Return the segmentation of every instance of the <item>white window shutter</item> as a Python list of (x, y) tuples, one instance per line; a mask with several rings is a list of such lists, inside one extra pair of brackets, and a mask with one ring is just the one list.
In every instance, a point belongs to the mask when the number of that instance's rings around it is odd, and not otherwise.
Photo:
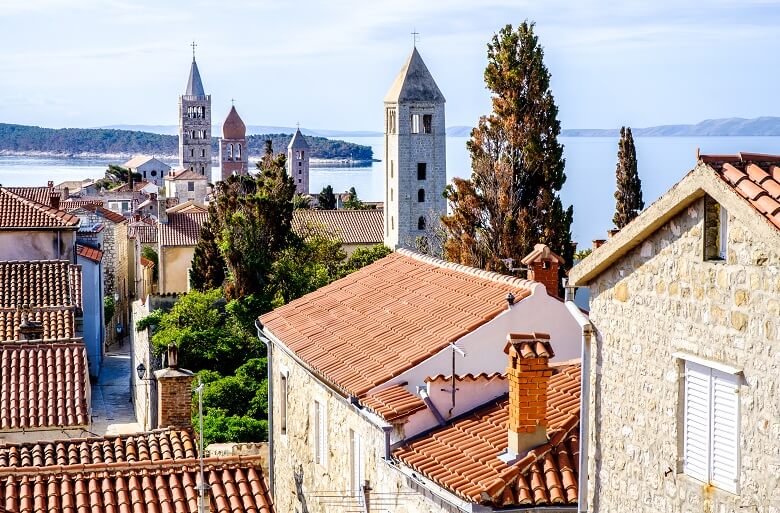
[(739, 449), (738, 444), (739, 422), (739, 388), (736, 376), (712, 369), (712, 408), (711, 477), (712, 484), (731, 493), (737, 493)]
[(710, 392), (711, 370), (704, 366), (691, 362), (685, 362), (684, 441), (684, 472), (688, 475), (704, 482), (709, 482), (710, 432)]

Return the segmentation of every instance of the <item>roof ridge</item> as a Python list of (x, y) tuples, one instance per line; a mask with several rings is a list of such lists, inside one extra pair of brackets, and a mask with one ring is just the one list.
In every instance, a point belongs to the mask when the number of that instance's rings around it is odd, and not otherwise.
[(146, 431), (131, 433), (125, 433), (97, 435), (84, 437), (62, 438), (47, 440), (43, 440), (20, 442), (12, 442), (4, 441), (0, 443), (0, 450), (10, 447), (18, 447), (44, 445), (63, 443), (71, 443), (94, 442), (120, 439), (125, 440), (131, 437), (138, 437), (170, 432), (180, 433), (185, 432), (193, 434), (192, 428), (177, 428), (170, 426), (162, 428), (156, 428)]
[(503, 283), (516, 286), (534, 292), (544, 286), (538, 282), (484, 270), (457, 263), (449, 262), (429, 255), (425, 255), (405, 248), (400, 248), (395, 251), (400, 254), (428, 264), (480, 278), (499, 283)]
[[(67, 226), (74, 226), (78, 225), (79, 218), (63, 210), (56, 209), (48, 205), (43, 204), (15, 193), (6, 187), (0, 186), (0, 192), (9, 195), (14, 199), (42, 213), (51, 219), (58, 221)], [(75, 220), (76, 224), (70, 223)], [(57, 215), (57, 213), (61, 213), (63, 215)]]

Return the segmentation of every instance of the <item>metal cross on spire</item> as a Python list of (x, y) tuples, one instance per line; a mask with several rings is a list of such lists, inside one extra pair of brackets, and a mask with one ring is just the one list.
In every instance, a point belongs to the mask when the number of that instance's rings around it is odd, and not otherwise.
[(419, 40), (420, 33), (416, 31), (416, 27), (411, 34), (413, 37), (413, 47), (417, 48), (416, 47), (416, 43), (420, 41)]
[(232, 97), (231, 100), (231, 104), (233, 107), (235, 103), (234, 103), (235, 101)]
[(193, 41), (190, 46), (192, 47), (193, 59), (195, 59), (195, 49), (197, 45), (195, 42), (196, 41)]

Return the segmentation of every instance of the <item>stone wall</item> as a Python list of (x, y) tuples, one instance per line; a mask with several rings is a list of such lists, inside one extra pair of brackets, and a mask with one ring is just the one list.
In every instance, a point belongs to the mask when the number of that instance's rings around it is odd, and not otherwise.
[[(153, 378), (155, 370), (159, 370), (162, 366), (161, 357), (154, 354), (151, 338), (151, 329), (136, 330), (135, 323), (149, 315), (150, 311), (141, 299), (132, 302), (132, 312), (133, 324), (131, 331), (131, 392), (137, 421), (144, 430), (157, 428), (157, 383)], [(140, 379), (135, 369), (142, 363), (147, 370), (145, 379)]]
[(186, 293), (189, 289), (189, 273), (194, 253), (194, 246), (167, 246), (162, 248), (158, 256), (160, 265), (159, 275), (158, 276), (160, 293), (164, 294), (169, 293)]
[[(361, 435), (365, 476), (377, 497), (382, 497), (383, 507), (373, 506), (372, 510), (384, 510), (398, 513), (455, 511), (452, 506), (433, 496), (425, 497), (425, 491), (383, 459), (385, 448), (384, 431), (360, 416), (356, 409), (313, 378), (301, 367), (279, 349), (275, 347), (273, 363), (274, 402), (273, 406), (275, 451), (274, 467), (275, 471), (275, 503), (278, 511), (321, 513), (361, 509), (349, 492), (351, 486), (350, 463), (350, 429)], [(314, 400), (325, 405), (326, 429), (326, 457), (323, 465), (314, 461)], [(281, 434), (280, 403), (280, 377), (283, 373), (288, 376), (287, 427), (286, 434)], [(303, 473), (299, 490), (295, 478), (295, 473)], [(320, 497), (327, 494), (332, 495), (338, 491), (338, 499)], [(305, 509), (300, 498), (305, 499)]]
[[(780, 251), (776, 236), (742, 205), (729, 206), (727, 261), (703, 261), (703, 235), (704, 199), (698, 200), (673, 218), (590, 283), (590, 316), (599, 333), (593, 349), (590, 467), (590, 499), (592, 511), (624, 511), (629, 503), (633, 512), (775, 512), (780, 510), (780, 413), (780, 369), (776, 355), (780, 349)], [(681, 415), (683, 363), (672, 355), (678, 351), (744, 369), (744, 383), (740, 390), (740, 495), (730, 494), (686, 476), (682, 473)]]
[(153, 373), (157, 381), (158, 427), (162, 428), (171, 426), (188, 428), (192, 426), (192, 383), (195, 375), (191, 372), (183, 369), (164, 368)]
[(0, 232), (0, 260), (67, 260), (75, 263), (75, 252), (76, 230), (54, 230), (50, 231), (40, 230), (10, 230)]

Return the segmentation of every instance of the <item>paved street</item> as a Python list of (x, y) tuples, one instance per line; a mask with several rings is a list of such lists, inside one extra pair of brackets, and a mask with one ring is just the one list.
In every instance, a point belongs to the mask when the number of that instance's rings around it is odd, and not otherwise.
[(92, 415), (93, 419), (92, 432), (99, 435), (131, 433), (141, 431), (141, 427), (136, 421), (134, 410), (130, 398), (130, 343), (125, 343), (122, 347), (112, 346), (106, 354), (97, 384), (92, 385)]

